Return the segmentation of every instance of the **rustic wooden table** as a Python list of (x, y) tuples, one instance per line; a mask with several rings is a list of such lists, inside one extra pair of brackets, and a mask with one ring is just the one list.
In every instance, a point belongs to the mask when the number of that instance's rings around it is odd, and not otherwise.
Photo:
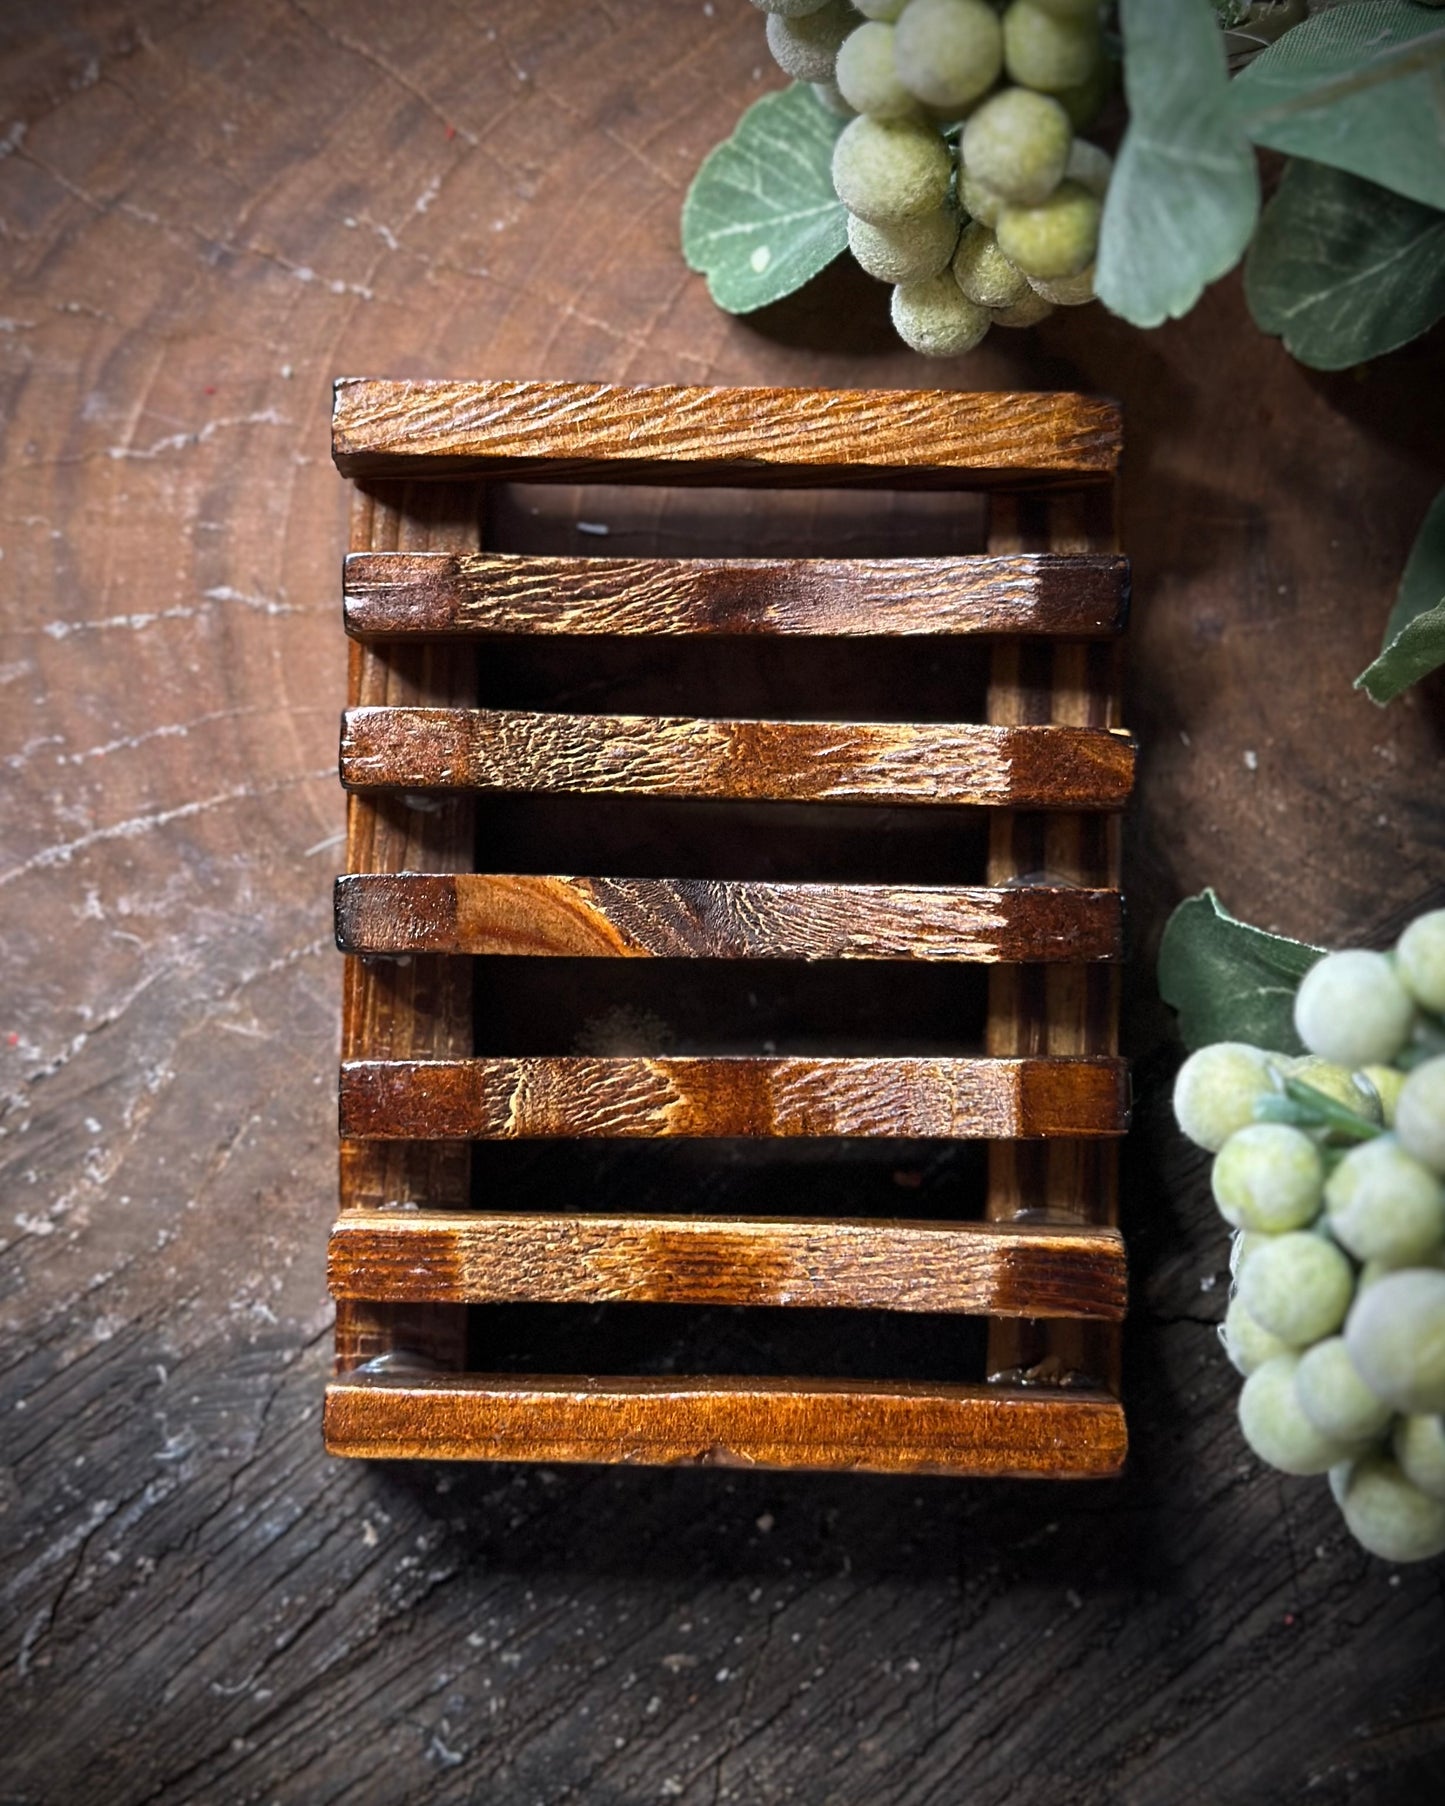
[(1128, 430), (1123, 537), (1137, 572), (1128, 717), (1145, 754), (1126, 858), (1135, 949), (1125, 1008), (1139, 1104), (1124, 1186), (1135, 1304), (1125, 1344), (1133, 1455), (1124, 1481), (1065, 1488), (726, 1472), (379, 1468), (324, 1459), (317, 1420), (331, 1342), (322, 1255), (334, 1198), (338, 968), (328, 914), (343, 817), (334, 764), (344, 659), (337, 600), (345, 496), (327, 456), (330, 380), (340, 372), (899, 386), (938, 379), (890, 338), (881, 289), (845, 268), (756, 320), (720, 315), (677, 255), (677, 208), (700, 156), (775, 77), (747, 5), (555, 0), (10, 0), (0, 24), (0, 368), (3, 372), (3, 1004), (4, 1388), (0, 1798), (8, 1802), (730, 1801), (995, 1806), (1309, 1801), (1398, 1806), (1435, 1798), (1445, 1747), (1441, 1570), (1390, 1570), (1349, 1543), (1322, 1486), (1265, 1473), (1236, 1436), (1233, 1379), (1215, 1347), (1225, 1248), (1198, 1159), (1170, 1133), (1165, 1099), (1176, 1052), (1149, 970), (1167, 907), (1212, 880), (1237, 912), (1301, 935), (1383, 937), (1442, 892), (1441, 688), (1378, 712), (1348, 687), (1374, 648), (1406, 544), (1440, 478), (1441, 337), (1356, 374), (1311, 376), (1253, 330), (1230, 279), (1186, 322), (1144, 337), (1092, 309), (993, 339), (941, 379), (969, 387), (1082, 387), (1122, 398)]

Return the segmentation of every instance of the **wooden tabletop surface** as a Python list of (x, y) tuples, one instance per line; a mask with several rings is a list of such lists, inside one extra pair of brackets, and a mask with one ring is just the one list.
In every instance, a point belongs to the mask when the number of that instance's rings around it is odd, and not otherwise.
[[(1445, 1750), (1441, 1568), (1391, 1570), (1350, 1543), (1322, 1484), (1268, 1474), (1242, 1447), (1214, 1327), (1225, 1302), (1225, 1246), (1200, 1159), (1179, 1146), (1166, 1112), (1175, 1048), (1150, 972), (1167, 908), (1210, 881), (1238, 914), (1309, 938), (1384, 940), (1445, 886), (1441, 687), (1378, 711), (1349, 687), (1375, 648), (1408, 541), (1441, 479), (1441, 335), (1358, 373), (1310, 375), (1254, 330), (1231, 278), (1184, 323), (1143, 335), (1093, 309), (1071, 310), (955, 364), (923, 365), (890, 337), (882, 289), (847, 267), (753, 320), (721, 315), (678, 255), (677, 214), (689, 175), (747, 102), (778, 81), (745, 0), (254, 0), (11, 0), (0, 23), (0, 591), (4, 598), (0, 1185), (5, 1258), (0, 1455), (0, 1800), (21, 1803), (718, 1802), (934, 1806), (1258, 1805), (1411, 1806), (1434, 1795)], [(1133, 1454), (1121, 1483), (972, 1484), (737, 1471), (377, 1467), (323, 1458), (318, 1422), (331, 1338), (324, 1260), (335, 1191), (335, 1073), (340, 977), (329, 912), (344, 810), (336, 776), (345, 495), (327, 444), (336, 375), (1051, 390), (1112, 394), (1125, 408), (1124, 544), (1135, 566), (1128, 718), (1142, 753), (1125, 854), (1132, 943), (1125, 1016), (1138, 1100), (1124, 1183), (1134, 1302), (1124, 1347)]]

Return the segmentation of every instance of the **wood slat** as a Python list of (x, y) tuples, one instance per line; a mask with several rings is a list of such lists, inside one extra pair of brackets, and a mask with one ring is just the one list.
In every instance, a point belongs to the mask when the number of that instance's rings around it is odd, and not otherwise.
[(1110, 1136), (1124, 1133), (1128, 1116), (1126, 1069), (1119, 1059), (989, 1059), (938, 1057), (555, 1057), (350, 1061), (342, 1066), (340, 1089), (341, 1134), (364, 1140), (447, 1138), (469, 1139), (723, 1137), (1029, 1138), (1049, 1135)]
[(498, 709), (358, 708), (343, 716), (341, 779), (352, 790), (494, 790), (753, 800), (807, 800), (1004, 805), (1020, 808), (1108, 809), (1121, 807), (1133, 785), (1134, 747), (1129, 736), (1115, 731), (1080, 727), (732, 720), (679, 717), (577, 715)]
[(1103, 480), (1116, 470), (1121, 440), (1119, 408), (1107, 401), (1073, 394), (931, 391), (855, 391), (785, 388), (623, 387), (605, 384), (528, 381), (424, 381), (342, 378), (335, 385), (332, 445), (337, 468), (351, 477), (473, 475), (578, 481), (815, 485), (885, 483), (898, 487), (967, 488), (1007, 482)]
[(826, 960), (1088, 961), (1120, 958), (1123, 912), (1118, 892), (1050, 887), (975, 888), (490, 874), (353, 874), (337, 878), (335, 890), (336, 937), (342, 951), (370, 955), (433, 953), (503, 956)]
[(325, 1444), (332, 1454), (370, 1458), (610, 1463), (927, 1473), (968, 1477), (1106, 1478), (1119, 1472), (1127, 1450), (1124, 1416), (1114, 1397), (1081, 1388), (1054, 1392), (997, 1386), (818, 1380), (470, 1376), (429, 1378), (352, 1376), (328, 1386), (324, 1417)]
[(1125, 1309), (1126, 1275), (1122, 1240), (1115, 1230), (1069, 1230), (1013, 1225), (865, 1220), (462, 1213), (449, 1211), (353, 1214), (336, 1223), (330, 1242), (329, 1273), (333, 1297), (455, 1303), (534, 1302), (585, 1303), (617, 1302), (862, 1308), (1040, 1317), (1121, 1318)]
[(857, 636), (1012, 634), (1094, 637), (1120, 633), (1127, 615), (1128, 561), (1119, 556), (940, 557), (908, 559), (685, 559), (365, 553), (348, 556), (343, 579), (346, 630), (359, 639), (539, 633), (553, 635), (812, 635)]

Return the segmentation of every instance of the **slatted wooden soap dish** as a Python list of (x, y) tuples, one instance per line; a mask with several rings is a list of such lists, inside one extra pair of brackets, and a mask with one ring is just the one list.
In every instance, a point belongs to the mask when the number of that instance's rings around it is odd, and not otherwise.
[[(324, 1413), (327, 1447), (354, 1456), (746, 1465), (1090, 1478), (1118, 1471), (1127, 1439), (1116, 1387), (1126, 1268), (1116, 1221), (1115, 1147), (1127, 1124), (1127, 1076), (1117, 1055), (1118, 813), (1132, 785), (1133, 745), (1118, 725), (1118, 647), (1128, 588), (1112, 525), (1120, 423), (1111, 404), (1074, 395), (618, 388), (577, 383), (342, 381), (335, 392), (334, 459), (356, 486), (344, 602), (352, 655), (340, 768), (348, 794), (347, 874), (337, 884), (338, 940), (345, 954), (340, 1208), (329, 1251), (338, 1358)], [(522, 482), (985, 492), (988, 550), (972, 556), (806, 560), (547, 556), (482, 549), (487, 496)], [(568, 974), (553, 991), (647, 975), (625, 961), (668, 961), (678, 997), (744, 971), (713, 962), (836, 962), (825, 982), (842, 987), (855, 962), (885, 962), (902, 1011), (930, 985), (988, 985), (975, 1044), (947, 1051), (819, 1052), (800, 1022), (793, 1053), (535, 1046), (549, 1032), (539, 1004), (502, 1011), (480, 974)], [(648, 658), (680, 640), (741, 643), (755, 664), (784, 657), (792, 635), (871, 642), (878, 660), (900, 636), (931, 636), (929, 657), (987, 663), (971, 722), (782, 719), (486, 706), (500, 648), (574, 661), (576, 698), (607, 641)], [(696, 869), (676, 876), (677, 838), (653, 842), (654, 876), (582, 856), (551, 876), (525, 833), (510, 852), (482, 810), (510, 797), (524, 811), (568, 803), (580, 828), (663, 807), (787, 828), (802, 858), (822, 811), (889, 822), (943, 827), (924, 883)], [(680, 1324), (839, 1322), (838, 1359), (821, 1376), (675, 1371), (674, 1357), (628, 1372), (567, 1372), (579, 1307), (591, 1326)], [(859, 1139), (932, 1142), (976, 1172), (977, 1207), (945, 1219), (839, 1210), (824, 1155), (895, 1157)], [(891, 1330), (942, 1321), (954, 1350), (935, 1377), (845, 1377), (872, 1325)], [(616, 1160), (619, 1140), (628, 1159), (694, 1159), (672, 1205), (629, 1209), (589, 1193), (587, 1161)], [(775, 1165), (814, 1150), (791, 1210), (685, 1211), (740, 1185), (777, 1200)], [(972, 883), (937, 882), (960, 818), (976, 822)], [(506, 1371), (493, 1358), (522, 1311), (541, 1354)], [(565, 1168), (504, 1164), (540, 1139)], [(485, 1053), (501, 1031), (520, 1036), (520, 1051)], [(663, 1138), (718, 1138), (716, 1148), (680, 1149)]]

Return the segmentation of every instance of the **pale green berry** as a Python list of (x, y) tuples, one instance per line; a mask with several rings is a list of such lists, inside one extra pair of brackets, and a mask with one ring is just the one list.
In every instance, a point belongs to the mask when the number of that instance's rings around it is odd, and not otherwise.
[(1046, 200), (1063, 178), (1073, 137), (1066, 113), (1054, 99), (1016, 86), (989, 97), (969, 118), (961, 141), (962, 162), (969, 177), (1011, 204), (1030, 205)]
[(1221, 1214), (1233, 1227), (1276, 1234), (1306, 1227), (1320, 1211), (1324, 1181), (1324, 1165), (1318, 1146), (1307, 1134), (1284, 1124), (1252, 1123), (1233, 1133), (1217, 1155), (1211, 1175), (1212, 1191)]
[(853, 0), (855, 10), (872, 20), (880, 20), (891, 23), (896, 21), (908, 0)]
[(1383, 1136), (1350, 1149), (1330, 1176), (1324, 1191), (1331, 1232), (1360, 1261), (1380, 1260), (1402, 1267), (1427, 1257), (1445, 1241), (1445, 1188), (1429, 1169), (1406, 1153), (1393, 1136)]
[[(1347, 1068), (1336, 1063), (1311, 1055), (1278, 1064), (1281, 1075), (1305, 1084), (1369, 1122), (1378, 1123), (1382, 1121), (1382, 1108), (1378, 1091)], [(1326, 1129), (1324, 1133), (1327, 1139), (1334, 1132)]]
[(1445, 1411), (1445, 1271), (1434, 1267), (1401, 1269), (1384, 1275), (1357, 1297), (1344, 1332), (1356, 1368), (1373, 1391), (1397, 1410), (1409, 1414), (1438, 1414)]
[(861, 25), (845, 40), (838, 53), (835, 80), (843, 96), (854, 109), (878, 118), (899, 118), (913, 116), (918, 111), (918, 102), (898, 78), (894, 58), (894, 26), (878, 21), (870, 21)]
[(1397, 1419), (1391, 1444), (1395, 1458), (1408, 1479), (1430, 1498), (1445, 1502), (1445, 1419), (1438, 1415), (1410, 1415)]
[(1063, 306), (1083, 305), (1095, 299), (1095, 265), (1091, 264), (1077, 275), (1049, 280), (1032, 277), (1028, 281), (1034, 292), (1052, 305)]
[(1374, 1063), (1391, 1063), (1409, 1039), (1415, 1019), (1415, 1004), (1386, 955), (1361, 949), (1354, 949), (1325, 956), (1305, 973), (1296, 995), (1294, 1011), (1295, 1028), (1307, 1047), (1316, 1054), (1353, 1070)]
[(1102, 10), (1100, 0), (1032, 0), (1032, 4), (1040, 11), (1059, 19), (1080, 20), (1098, 22)]
[(1294, 1382), (1302, 1411), (1319, 1432), (1342, 1443), (1364, 1443), (1384, 1437), (1393, 1414), (1390, 1406), (1372, 1392), (1355, 1368), (1343, 1338), (1335, 1335), (1313, 1345), (1301, 1355)]
[(1354, 1453), (1353, 1446), (1321, 1434), (1302, 1412), (1294, 1382), (1300, 1359), (1296, 1354), (1281, 1354), (1269, 1360), (1247, 1377), (1238, 1400), (1238, 1418), (1246, 1443), (1259, 1458), (1279, 1471), (1300, 1476), (1324, 1473)]
[(928, 106), (945, 111), (966, 107), (993, 86), (1003, 65), (1002, 33), (996, 14), (981, 0), (911, 0), (896, 22), (895, 61), (899, 76), (910, 91)]
[(1236, 1295), (1230, 1299), (1220, 1333), (1227, 1356), (1238, 1372), (1246, 1377), (1277, 1356), (1296, 1352), (1289, 1345), (1257, 1324)]
[(1083, 131), (1092, 126), (1100, 115), (1113, 90), (1117, 65), (1102, 55), (1096, 63), (1091, 74), (1079, 85), (1056, 91), (1054, 96), (1064, 108), (1075, 131)]
[(978, 305), (990, 309), (1009, 308), (1028, 291), (1026, 279), (1011, 265), (998, 249), (994, 233), (978, 222), (973, 222), (964, 229), (952, 262), (953, 273), (963, 293)]
[(976, 348), (990, 328), (989, 313), (965, 297), (950, 272), (946, 271), (941, 275), (921, 282), (895, 287), (890, 311), (897, 334), (913, 349), (927, 356), (957, 356)]
[(769, 50), (778, 66), (796, 80), (812, 83), (832, 81), (838, 49), (857, 21), (848, 0), (826, 0), (822, 6), (797, 15), (772, 12), (767, 19), (766, 33)]
[(936, 129), (915, 121), (873, 119), (863, 115), (844, 128), (835, 145), (832, 166), (834, 188), (847, 209), (873, 224), (890, 225), (936, 213), (946, 205), (953, 168), (947, 146)]
[(1176, 1078), (1172, 1105), (1180, 1128), (1187, 1137), (1205, 1150), (1217, 1153), (1232, 1134), (1253, 1122), (1255, 1101), (1277, 1090), (1269, 1054), (1243, 1043), (1221, 1042), (1197, 1050), (1185, 1061)]
[(1393, 1128), (1399, 1096), (1405, 1082), (1406, 1073), (1392, 1066), (1373, 1064), (1361, 1069), (1355, 1076), (1360, 1083), (1367, 1085), (1374, 1091), (1379, 1107), (1379, 1119), (1388, 1127)]
[(991, 318), (994, 324), (1007, 328), (1026, 328), (1034, 326), (1053, 312), (1053, 305), (1027, 288), (1024, 295), (1016, 302), (1007, 308), (991, 309)]
[(1406, 1150), (1436, 1173), (1445, 1175), (1445, 1055), (1426, 1062), (1410, 1073), (1400, 1091), (1396, 1107), (1395, 1133)]
[(1101, 56), (1098, 17), (1060, 17), (1029, 0), (1014, 0), (1003, 16), (1004, 61), (1010, 79), (1036, 90), (1055, 91), (1078, 87), (1089, 78)]
[(1330, 1491), (1337, 1505), (1342, 1505), (1353, 1462), (1348, 1460), (1332, 1466), (1328, 1471), (1327, 1478)]
[(1293, 1346), (1302, 1347), (1333, 1333), (1345, 1320), (1354, 1288), (1352, 1267), (1345, 1255), (1329, 1240), (1307, 1231), (1297, 1231), (1274, 1237), (1249, 1262), (1238, 1278), (1239, 1293), (1247, 1310), (1265, 1328)]
[(1229, 1261), (1231, 1274), (1237, 1278), (1246, 1263), (1274, 1238), (1270, 1235), (1261, 1232), (1236, 1230), (1232, 1236)]
[(1344, 1487), (1341, 1508), (1346, 1524), (1357, 1541), (1371, 1553), (1391, 1562), (1426, 1560), (1445, 1551), (1445, 1502), (1434, 1500), (1409, 1481), (1396, 1462), (1385, 1455), (1370, 1455), (1353, 1464)]
[(1099, 199), (1078, 183), (1063, 181), (1046, 199), (1034, 206), (1008, 205), (1002, 212), (996, 229), (1000, 245), (1006, 256), (1030, 277), (1053, 279), (1078, 274), (1093, 261), (1097, 250), (1101, 208)]
[(964, 213), (974, 220), (991, 228), (995, 225), (999, 214), (1005, 204), (1003, 197), (997, 194), (976, 178), (965, 167), (960, 169), (959, 182), (959, 199)]
[(1435, 1013), (1445, 1013), (1445, 909), (1430, 912), (1419, 917), (1406, 929), (1396, 948), (1396, 966), (1399, 977), (1418, 1003)]
[(916, 283), (947, 271), (959, 236), (959, 220), (951, 209), (944, 208), (921, 218), (891, 226), (877, 226), (850, 214), (848, 220), (848, 240), (854, 258), (868, 274), (892, 284)]
[[(1357, 1299), (1387, 1276), (1405, 1270), (1400, 1264), (1374, 1258), (1361, 1267), (1356, 1280), (1356, 1295)], [(1440, 1248), (1425, 1257), (1408, 1263), (1408, 1269), (1445, 1267), (1445, 1248)]]
[(1064, 173), (1065, 178), (1079, 182), (1102, 200), (1107, 192), (1113, 168), (1113, 159), (1101, 147), (1076, 136), (1072, 141)]

